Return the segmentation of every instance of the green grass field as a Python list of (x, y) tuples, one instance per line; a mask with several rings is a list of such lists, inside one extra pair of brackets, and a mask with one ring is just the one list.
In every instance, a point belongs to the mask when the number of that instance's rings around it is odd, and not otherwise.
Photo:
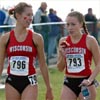
[[(64, 74), (58, 71), (57, 68), (49, 68), (50, 78), (52, 86), (54, 96), (54, 100), (61, 100), (59, 99), (60, 97), (60, 93), (62, 85), (63, 80), (63, 76)], [(45, 85), (42, 77), (41, 74), (39, 75), (38, 76), (39, 89), (38, 100), (45, 100), (45, 94), (46, 90), (45, 89)], [(0, 90), (0, 100), (5, 100), (5, 97), (4, 90)], [(100, 87), (98, 88), (97, 89), (97, 99), (95, 100), (100, 100)], [(97, 78), (100, 82), (100, 74)]]

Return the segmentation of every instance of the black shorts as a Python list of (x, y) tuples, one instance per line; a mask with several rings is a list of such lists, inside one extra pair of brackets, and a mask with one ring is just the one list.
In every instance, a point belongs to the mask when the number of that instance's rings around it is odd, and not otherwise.
[(26, 76), (18, 76), (12, 75), (8, 75), (7, 80), (6, 78), (6, 83), (10, 84), (12, 87), (13, 87), (21, 94), (24, 90), (29, 84), (34, 85), (38, 84), (37, 83), (37, 79), (36, 75)]
[[(76, 95), (78, 97), (81, 91), (81, 87), (79, 87), (79, 86), (84, 79), (88, 79), (90, 77), (80, 78), (73, 78), (65, 77), (64, 81), (64, 85), (70, 88)], [(92, 82), (91, 86), (93, 84)]]

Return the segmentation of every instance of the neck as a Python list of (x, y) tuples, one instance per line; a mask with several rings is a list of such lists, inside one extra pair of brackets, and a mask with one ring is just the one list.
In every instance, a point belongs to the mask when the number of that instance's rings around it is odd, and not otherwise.
[(26, 33), (27, 31), (28, 30), (20, 25), (16, 24), (15, 30), (14, 28), (15, 33), (20, 34)]
[(79, 35), (71, 36), (70, 36), (73, 43), (76, 43), (81, 39), (82, 35), (83, 34), (77, 34)]

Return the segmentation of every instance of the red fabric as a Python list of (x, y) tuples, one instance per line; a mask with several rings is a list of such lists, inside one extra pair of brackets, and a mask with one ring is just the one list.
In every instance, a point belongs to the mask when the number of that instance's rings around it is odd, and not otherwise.
[[(37, 51), (35, 46), (34, 45), (32, 37), (33, 37), (32, 34), (33, 34), (31, 30), (28, 30), (28, 34), (26, 38), (23, 42), (18, 42), (15, 37), (14, 32), (14, 31), (13, 29), (10, 33), (10, 35), (9, 39), (10, 39), (8, 44), (7, 47), (7, 52), (6, 50), (8, 58), (9, 61), (10, 57), (15, 56), (25, 56), (29, 57), (29, 67), (28, 65), (29, 69), (28, 67), (29, 71), (28, 74), (30, 75), (36, 73), (35, 67), (34, 64), (33, 65), (35, 59), (37, 55)], [(7, 73), (10, 74), (10, 65), (8, 61), (8, 66)], [(18, 50), (20, 46), (22, 47), (26, 47), (27, 50)], [(28, 52), (27, 46), (31, 48), (32, 49), (31, 53), (29, 50)], [(11, 49), (12, 48), (14, 49)]]
[[(78, 43), (73, 44), (69, 35), (66, 39), (66, 41), (71, 45), (68, 47), (67, 48), (69, 48), (69, 52), (68, 49), (67, 49), (66, 54), (77, 54), (81, 53), (79, 54), (83, 53), (84, 54), (84, 58), (85, 68), (83, 71), (76, 73), (69, 73), (67, 69), (68, 66), (66, 66), (66, 69), (65, 74), (70, 75), (75, 75), (79, 76), (77, 75), (82, 76), (89, 76), (91, 73), (91, 69), (90, 68), (92, 60), (92, 55), (91, 51), (87, 48), (86, 43), (86, 39), (87, 35), (85, 34), (83, 34), (82, 37)], [(76, 51), (72, 50), (75, 48), (84, 48), (82, 50), (84, 49), (86, 51), (85, 55), (81, 50), (80, 52), (80, 49), (77, 50), (79, 51)], [(71, 49), (72, 47), (73, 49)], [(70, 51), (71, 50), (73, 51)], [(66, 63), (67, 63), (67, 62), (66, 61)]]

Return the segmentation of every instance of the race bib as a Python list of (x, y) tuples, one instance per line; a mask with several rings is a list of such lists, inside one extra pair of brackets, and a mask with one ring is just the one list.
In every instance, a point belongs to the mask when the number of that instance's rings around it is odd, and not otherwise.
[(37, 78), (36, 74), (35, 74), (28, 76), (28, 78), (30, 82), (31, 85), (35, 85), (38, 84), (37, 79)]
[(75, 73), (76, 73), (83, 71), (85, 68), (84, 59), (84, 55), (82, 54), (67, 54), (66, 57), (67, 66), (68, 72)]
[(14, 75), (17, 75), (24, 76), (28, 75), (29, 59), (30, 58), (23, 56), (12, 56), (10, 59), (10, 73)]

